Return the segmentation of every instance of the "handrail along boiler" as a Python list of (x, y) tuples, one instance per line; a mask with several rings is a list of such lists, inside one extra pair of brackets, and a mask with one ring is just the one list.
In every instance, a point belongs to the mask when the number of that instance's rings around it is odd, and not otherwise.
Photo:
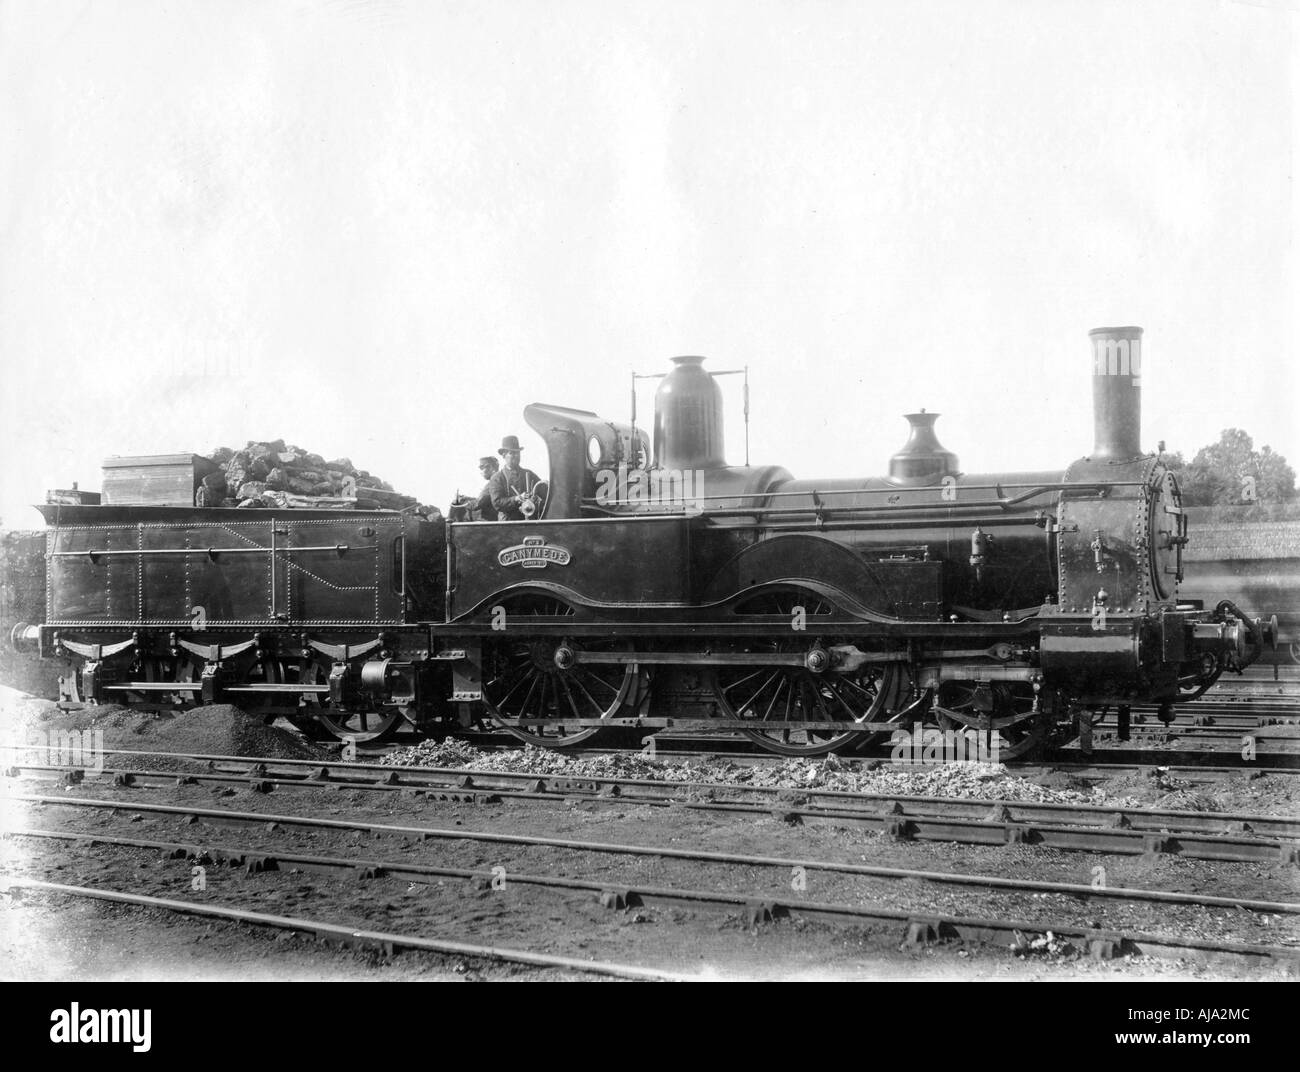
[(49, 594), (46, 623), (14, 631), (18, 640), (71, 663), (64, 699), (176, 705), (225, 699), (289, 717), (311, 731), (362, 740), (385, 737), (402, 724), (470, 726), (486, 718), (533, 744), (564, 748), (623, 726), (649, 730), (698, 718), (786, 755), (858, 749), (923, 719), (996, 737), (1002, 758), (1028, 753), (1051, 736), (1087, 734), (1097, 709), (1156, 703), (1164, 715), (1258, 657), (1277, 629), (1225, 600), (1210, 609), (1177, 601), (1188, 529), (1175, 477), (1160, 456), (1140, 451), (1141, 328), (1119, 327), (1091, 332), (1095, 441), (1092, 453), (1059, 470), (967, 475), (935, 435), (936, 413), (909, 413), (910, 437), (879, 478), (797, 479), (781, 467), (726, 464), (721, 389), (699, 357), (678, 357), (656, 391), (652, 449), (643, 430), (578, 409), (532, 404), (524, 417), (547, 444), (551, 471), (543, 506), (524, 522), (452, 522), (377, 511), (227, 511), (195, 508), (49, 507)]

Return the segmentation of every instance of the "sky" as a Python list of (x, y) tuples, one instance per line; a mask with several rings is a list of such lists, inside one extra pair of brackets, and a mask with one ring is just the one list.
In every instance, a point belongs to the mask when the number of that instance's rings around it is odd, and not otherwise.
[[(1089, 328), (1143, 325), (1143, 445), (1192, 452), (1236, 426), (1300, 464), (1295, 180), (1298, 5), (1290, 2), (941, 0), (750, 2), (234, 0), (0, 1), (0, 525), (36, 528), (46, 488), (96, 488), (105, 456), (196, 451), (275, 437), (361, 466), (443, 509), (457, 489), (478, 490), (476, 459), (517, 433), (531, 467), (545, 473), (544, 447), (520, 417), (525, 404), (545, 401), (627, 419), (630, 371), (663, 372), (674, 354), (704, 354), (713, 369), (750, 367), (752, 459), (807, 477), (879, 475), (907, 436), (903, 412), (940, 411), (937, 434), (969, 473), (1061, 468), (1092, 448)], [(728, 460), (743, 461), (739, 383), (726, 379)]]

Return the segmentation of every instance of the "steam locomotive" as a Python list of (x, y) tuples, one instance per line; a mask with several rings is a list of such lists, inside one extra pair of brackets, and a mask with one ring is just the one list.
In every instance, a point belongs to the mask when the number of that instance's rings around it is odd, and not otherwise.
[(1141, 328), (1119, 327), (1091, 331), (1095, 440), (1093, 452), (1061, 470), (968, 475), (935, 436), (936, 413), (909, 413), (910, 436), (881, 478), (797, 479), (779, 466), (729, 466), (724, 458), (722, 391), (699, 357), (677, 357), (657, 388), (652, 432), (579, 409), (531, 404), (523, 414), (549, 450), (550, 481), (534, 515), (524, 522), (467, 522), (388, 511), (50, 505), (42, 508), (48, 528), (46, 622), (14, 629), (14, 642), (68, 663), (60, 688), (64, 701), (174, 707), (229, 701), (270, 718), (285, 716), (311, 734), (363, 742), (386, 738), (406, 722), (428, 732), (495, 725), (534, 745), (569, 747), (621, 728), (623, 733), (684, 726), (738, 732), (776, 753), (806, 756), (862, 748), (918, 721), (996, 738), (1003, 759), (1028, 753), (1045, 741), (1087, 732), (1100, 710), (1154, 703), (1165, 714), (1256, 659), (1276, 637), (1276, 622), (1254, 618), (1226, 599), (1209, 608), (1176, 598), (1189, 532), (1176, 481), (1160, 456), (1140, 451)]

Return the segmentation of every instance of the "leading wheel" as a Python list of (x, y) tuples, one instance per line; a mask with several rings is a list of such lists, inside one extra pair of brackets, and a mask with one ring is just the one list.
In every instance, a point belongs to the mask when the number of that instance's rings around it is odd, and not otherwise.
[(980, 736), (963, 740), (961, 753), (952, 758), (975, 759), (998, 762), (1027, 755), (1043, 742), (1045, 721), (1041, 712), (1034, 712), (1034, 692), (1030, 685), (1017, 682), (998, 682), (948, 681), (940, 685), (934, 711), (942, 730), (958, 732), (971, 729)]

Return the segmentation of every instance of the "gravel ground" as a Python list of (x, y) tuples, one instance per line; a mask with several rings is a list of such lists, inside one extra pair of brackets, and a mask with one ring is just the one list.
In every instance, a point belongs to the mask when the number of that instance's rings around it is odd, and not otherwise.
[(1045, 803), (1081, 804), (1278, 815), (1296, 814), (1300, 777), (1243, 772), (1210, 785), (1195, 786), (1166, 770), (1152, 767), (1141, 773), (1121, 771), (1098, 782), (1056, 770), (1025, 777), (1002, 764), (950, 763), (939, 766), (864, 769), (864, 763), (830, 757), (815, 760), (793, 759), (761, 765), (743, 765), (717, 758), (680, 761), (655, 759), (639, 753), (605, 754), (593, 757), (573, 756), (528, 746), (518, 750), (483, 751), (458, 740), (441, 742), (427, 741), (386, 754), (379, 763), (399, 767), (439, 767), (584, 778), (623, 778), (670, 782), (706, 782), (728, 785), (803, 789)]
[(427, 742), (386, 755), (380, 762), (390, 766), (462, 767), (487, 772), (527, 773), (595, 778), (629, 778), (673, 782), (697, 781), (731, 785), (871, 793), (958, 797), (1058, 803), (1105, 803), (1104, 792), (1049, 788), (1018, 777), (1001, 764), (955, 763), (923, 768), (854, 770), (834, 756), (816, 760), (794, 759), (762, 766), (741, 765), (717, 758), (682, 762), (654, 760), (636, 753), (575, 757), (530, 746), (517, 750), (484, 753), (459, 741), (437, 743)]

